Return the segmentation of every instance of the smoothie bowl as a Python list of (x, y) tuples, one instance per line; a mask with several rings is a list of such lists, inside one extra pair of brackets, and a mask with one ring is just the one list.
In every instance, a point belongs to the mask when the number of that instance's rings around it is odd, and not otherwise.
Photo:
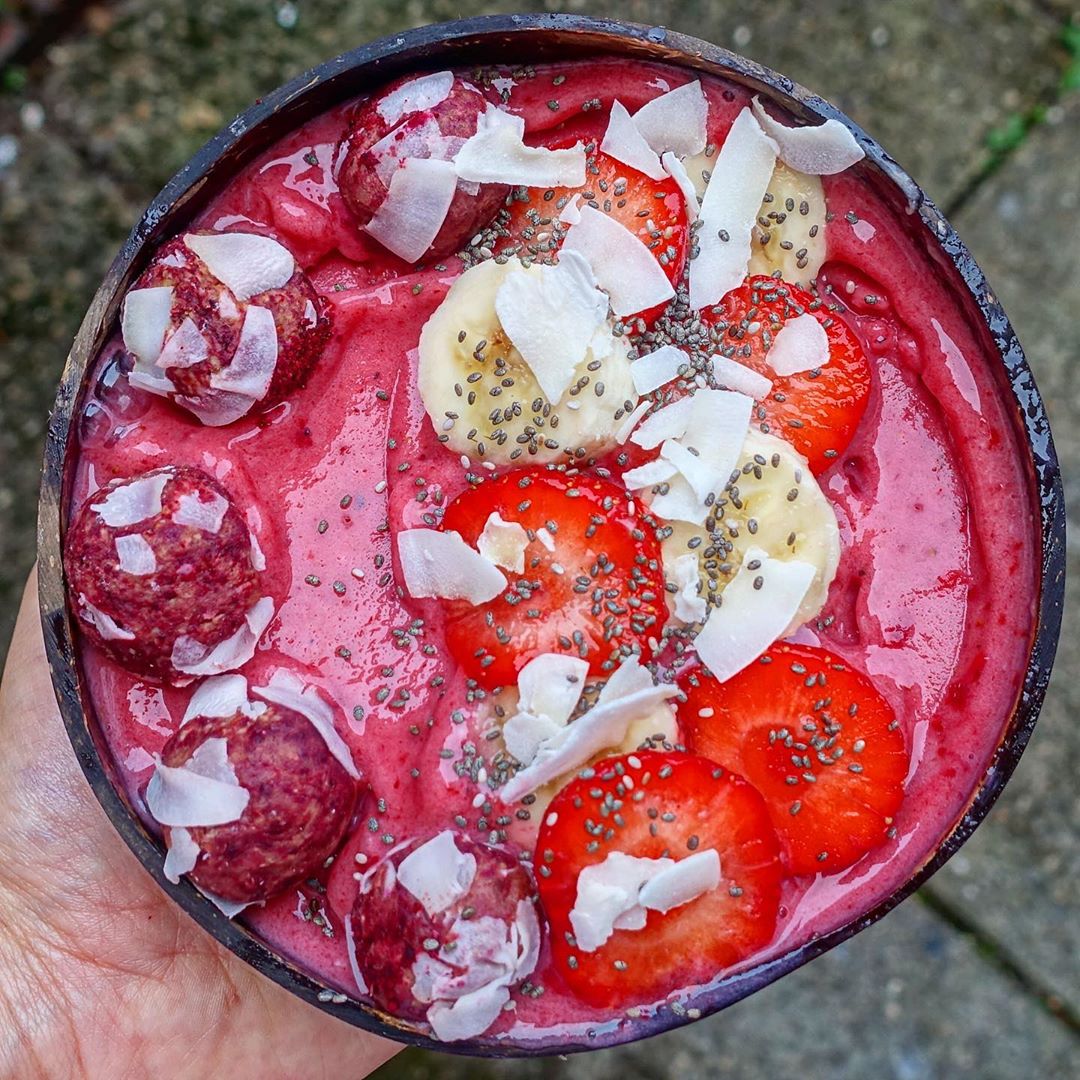
[(80, 764), (121, 835), (163, 887), (223, 944), (290, 990), (347, 1021), (403, 1041), (481, 1055), (564, 1053), (636, 1039), (722, 1009), (879, 919), (947, 859), (985, 815), (1031, 735), (1061, 622), (1063, 517), (1056, 461), (1042, 404), (1007, 320), (957, 236), (909, 178), (851, 122), (789, 81), (716, 47), (656, 29), (559, 16), (485, 19), (416, 31), (348, 54), (268, 97), (207, 146), (160, 194), (108, 273), (73, 348), (50, 427), (41, 510), (41, 602), (55, 688)]

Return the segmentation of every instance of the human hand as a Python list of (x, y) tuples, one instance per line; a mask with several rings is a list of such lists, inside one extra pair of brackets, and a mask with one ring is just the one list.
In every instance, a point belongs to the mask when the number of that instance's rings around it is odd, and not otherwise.
[(312, 1078), (334, 1075), (337, 1080), (355, 1080), (368, 1074), (401, 1047), (351, 1027), (304, 1004), (226, 951), (162, 892), (118, 837), (88, 787), (66, 737), (53, 694), (37, 611), (35, 572), (27, 583), (0, 690), (0, 940), (0, 1074), (7, 1076), (153, 1077)]

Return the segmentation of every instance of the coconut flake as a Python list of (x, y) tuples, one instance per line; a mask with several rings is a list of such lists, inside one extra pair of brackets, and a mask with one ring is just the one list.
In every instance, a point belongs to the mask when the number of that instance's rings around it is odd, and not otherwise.
[(749, 426), (753, 399), (746, 395), (729, 391), (703, 389), (696, 392), (691, 399), (692, 405), (689, 422), (680, 440), (667, 440), (661, 448), (661, 455), (677, 466), (700, 500), (704, 500), (710, 492), (721, 492), (737, 466)]
[(610, 296), (612, 308), (618, 317), (635, 314), (666, 302), (675, 295), (673, 287), (651, 251), (637, 236), (613, 218), (590, 206), (582, 206), (580, 221), (569, 229), (560, 252), (560, 260), (569, 251), (577, 251), (588, 262), (598, 283)]
[(397, 867), (397, 882), (422, 904), (430, 918), (444, 911), (469, 892), (476, 874), (476, 858), (470, 853), (463, 853), (455, 846), (453, 832), (445, 830), (412, 851)]
[(580, 658), (558, 653), (549, 653), (536, 656), (525, 665), (518, 674), (519, 710), (546, 717), (561, 725), (565, 725), (576, 707), (583, 691), (589, 664)]
[(278, 334), (273, 314), (269, 309), (256, 305), (249, 305), (234, 354), (226, 366), (212, 374), (209, 381), (213, 389), (250, 398), (251, 404), (265, 397), (275, 373), (279, 347)]
[(840, 120), (830, 119), (817, 126), (791, 127), (770, 117), (756, 95), (752, 102), (753, 113), (764, 132), (775, 141), (779, 149), (779, 156), (789, 167), (810, 175), (831, 175), (841, 172), (863, 158), (865, 154), (850, 130)]
[(181, 728), (195, 717), (222, 718), (230, 717), (239, 712), (248, 717), (255, 717), (265, 711), (266, 706), (260, 703), (253, 703), (249, 701), (247, 680), (242, 674), (210, 677), (201, 682), (192, 694), (180, 724)]
[(193, 840), (189, 831), (182, 827), (171, 828), (163, 870), (166, 879), (174, 884), (178, 884), (180, 876), (194, 870), (200, 851), (198, 844)]
[(679, 590), (675, 594), (674, 617), (684, 623), (704, 622), (707, 612), (706, 601), (699, 595), (700, 583), (700, 568), (697, 553), (689, 552), (677, 557), (670, 566), (670, 577)]
[(122, 628), (113, 618), (93, 605), (84, 595), (80, 593), (79, 602), (81, 612), (87, 621), (94, 625), (101, 637), (105, 640), (116, 640), (131, 641), (135, 640), (135, 634)]
[(155, 368), (144, 368), (138, 360), (135, 366), (128, 374), (128, 381), (131, 386), (159, 396), (168, 396), (174, 393), (176, 388), (170, 379)]
[(121, 323), (121, 331), (125, 346), (144, 365), (153, 365), (161, 352), (166, 332), (170, 326), (173, 291), (172, 285), (131, 290), (124, 299)]
[(627, 470), (622, 477), (624, 483), (628, 488), (636, 490), (646, 488), (650, 488), (668, 481), (677, 474), (678, 468), (671, 462), (660, 457), (633, 469)]
[(600, 146), (602, 152), (655, 180), (664, 179), (665, 172), (657, 152), (653, 150), (636, 126), (629, 113), (619, 101), (615, 100), (611, 107), (608, 126)]
[(638, 423), (653, 405), (649, 399), (638, 403), (632, 411), (626, 414), (615, 434), (617, 445), (625, 445)]
[(120, 570), (134, 576), (145, 576), (155, 573), (157, 569), (157, 562), (154, 550), (146, 539), (139, 533), (114, 537), (114, 541)]
[[(694, 644), (696, 651), (718, 681), (724, 682), (754, 661), (788, 629), (814, 579), (816, 571), (812, 564), (794, 560), (787, 561), (771, 558), (762, 548), (750, 547), (737, 574), (724, 590), (721, 605), (711, 611)], [(759, 578), (761, 588), (754, 588)]]
[(263, 597), (254, 603), (245, 616), (245, 621), (237, 631), (228, 638), (214, 646), (209, 647), (186, 635), (182, 635), (175, 640), (171, 654), (171, 663), (176, 670), (186, 675), (201, 676), (217, 675), (238, 668), (252, 658), (258, 641), (274, 614), (273, 598)]
[(407, 262), (416, 263), (432, 245), (444, 223), (457, 187), (457, 177), (453, 163), (433, 157), (412, 157), (406, 159), (392, 174), (387, 195), (372, 217), (362, 228), (386, 248)]
[(698, 851), (660, 870), (640, 889), (638, 901), (642, 907), (664, 913), (683, 905), (718, 887), (721, 880), (721, 865), (717, 849), (710, 848)]
[(451, 1042), (474, 1037), (485, 1032), (499, 1016), (511, 996), (506, 983), (491, 982), (449, 1003), (444, 1001), (436, 1001), (428, 1010), (426, 1016), (437, 1038), (445, 1042)]
[(307, 686), (299, 676), (285, 669), (279, 668), (271, 676), (268, 685), (261, 687), (252, 687), (252, 692), (265, 700), (297, 712), (309, 721), (321, 737), (332, 755), (354, 779), (359, 779), (359, 773), (354, 763), (350, 750), (338, 733), (334, 721), (334, 711), (314, 686)]
[(96, 512), (107, 526), (115, 528), (124, 528), (135, 525), (161, 513), (163, 490), (173, 476), (172, 469), (163, 469), (129, 480), (123, 481), (112, 487), (107, 488), (105, 496), (100, 502), (91, 504), (91, 509)]
[(576, 370), (607, 327), (608, 298), (599, 290), (587, 261), (573, 251), (554, 266), (540, 265), (507, 274), (496, 292), (495, 310), (503, 329), (530, 368), (544, 394), (552, 404), (557, 404), (574, 379)]
[(681, 473), (676, 473), (667, 485), (664, 493), (653, 496), (649, 504), (650, 513), (669, 521), (681, 521), (700, 526), (706, 521), (710, 512), (709, 506), (697, 496), (692, 486)]
[(396, 125), (406, 114), (433, 109), (448, 97), (453, 86), (454, 76), (450, 70), (424, 75), (408, 81), (377, 101), (376, 108), (381, 118), (391, 125)]
[(825, 330), (813, 314), (805, 313), (786, 322), (777, 334), (766, 356), (767, 361), (779, 377), (787, 376), (824, 367), (829, 361), (829, 342)]
[(641, 107), (633, 116), (634, 125), (657, 154), (672, 152), (680, 157), (698, 154), (705, 148), (707, 137), (708, 103), (699, 81), (695, 80), (659, 96)]
[(582, 187), (586, 181), (586, 154), (580, 142), (574, 148), (554, 150), (524, 145), (524, 119), (489, 105), (487, 111), (479, 117), (476, 133), (463, 144), (455, 158), (456, 173), (461, 179), (481, 183), (498, 183), (530, 187)]
[(754, 370), (730, 358), (715, 354), (712, 358), (712, 370), (715, 379), (729, 389), (746, 395), (758, 400), (766, 398), (772, 388), (772, 381)]
[(347, 954), (350, 967), (358, 992), (365, 995), (369, 993), (369, 990), (356, 958), (355, 940), (352, 928), (351, 913), (347, 913), (342, 920)]
[(689, 367), (690, 361), (685, 351), (671, 345), (666, 345), (637, 359), (631, 363), (630, 370), (638, 395), (646, 395), (678, 377), (680, 367)]
[(232, 919), (248, 907), (253, 905), (251, 902), (240, 902), (227, 900), (215, 894), (203, 889), (199, 889), (200, 893), (214, 905), (227, 918)]
[(250, 559), (252, 567), (256, 572), (260, 572), (265, 571), (267, 565), (265, 557), (254, 530), (249, 529), (250, 546), (251, 552)]
[(560, 212), (557, 219), (570, 227), (580, 221), (582, 200), (580, 194), (576, 194), (569, 200)]
[(500, 594), (507, 585), (507, 578), (493, 563), (471, 547), (455, 532), (441, 532), (431, 529), (418, 528), (399, 531), (397, 535), (398, 555), (407, 590), (411, 596), (466, 600), (474, 604), (486, 603)]
[(282, 244), (270, 237), (249, 233), (232, 232), (201, 235), (193, 233), (185, 234), (184, 244), (202, 260), (211, 274), (227, 286), (238, 300), (245, 301), (267, 290), (281, 288), (292, 278), (296, 268), (293, 256)]
[(206, 339), (191, 316), (185, 318), (175, 330), (168, 337), (157, 358), (155, 366), (160, 369), (187, 368), (206, 361), (209, 355), (209, 346)]
[(497, 511), (490, 514), (477, 541), (477, 549), (481, 555), (496, 565), (519, 574), (524, 572), (524, 554), (529, 542), (526, 530), (517, 522), (506, 522)]
[(227, 756), (227, 741), (222, 738), (209, 738), (196, 749), (189, 760), (179, 767), (166, 766), (159, 759), (146, 789), (146, 804), (152, 816), (163, 826), (204, 827), (226, 824), (238, 820), (248, 805), (250, 793), (240, 785)]
[[(247, 415), (254, 404), (254, 399), (246, 394), (222, 390), (213, 390), (200, 396), (176, 395), (173, 400), (193, 414), (206, 426), (215, 427), (226, 426)], [(212, 375), (211, 382), (215, 381)]]
[(654, 686), (651, 675), (631, 656), (614, 673), (593, 707), (539, 746), (534, 760), (499, 789), (499, 797), (504, 804), (512, 803), (568, 771), (583, 764), (600, 751), (620, 744), (632, 723), (653, 711), (658, 704), (678, 695), (678, 687), (663, 683)]
[(698, 254), (690, 263), (690, 307), (695, 310), (715, 304), (745, 279), (751, 251), (752, 232), (774, 168), (777, 150), (776, 145), (759, 127), (749, 108), (744, 108), (736, 118), (717, 157), (700, 208), (701, 226), (697, 234)]
[(509, 718), (503, 725), (502, 732), (504, 743), (511, 756), (523, 766), (531, 764), (543, 744), (556, 737), (564, 726), (545, 715), (540, 715), (519, 711)]
[(229, 507), (229, 500), (219, 493), (213, 491), (209, 500), (204, 502), (198, 492), (189, 492), (179, 496), (177, 509), (172, 513), (172, 521), (177, 525), (194, 527), (215, 535), (220, 531), (224, 516)]
[(665, 406), (646, 418), (636, 429), (629, 440), (644, 449), (653, 449), (668, 439), (677, 438), (684, 434), (690, 421), (694, 398), (688, 396), (679, 399)]
[(683, 196), (689, 222), (695, 222), (699, 214), (699, 200), (695, 186), (683, 162), (671, 152), (665, 152), (662, 156), (661, 160), (665, 173), (677, 183)]

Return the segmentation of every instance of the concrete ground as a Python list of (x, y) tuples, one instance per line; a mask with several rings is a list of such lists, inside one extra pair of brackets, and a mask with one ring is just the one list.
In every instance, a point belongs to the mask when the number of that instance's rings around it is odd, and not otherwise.
[[(495, 3), (424, 0), (274, 2), (270, 0), (135, 0), (90, 6), (77, 18), (58, 0), (0, 4), (0, 518), (0, 642), (6, 641), (18, 588), (32, 560), (38, 462), (44, 423), (66, 350), (100, 275), (145, 204), (188, 155), (251, 100), (320, 60), (388, 32), (441, 19), (506, 10), (573, 10), (663, 24), (734, 48), (795, 78), (838, 104), (888, 148), (944, 207), (982, 265), (1020, 333), (1050, 411), (1065, 475), (1071, 527), (1080, 527), (1080, 289), (1075, 268), (1080, 264), (1080, 23), (1070, 0), (907, 0), (902, 4), (843, 0), (750, 2)], [(920, 894), (870, 931), (724, 1014), (641, 1044), (558, 1062), (492, 1063), (408, 1051), (379, 1072), (380, 1079), (757, 1077), (770, 1078), (1064, 1078), (1080, 1075), (1080, 731), (1080, 628), (1076, 620), (1080, 565), (1074, 546), (1069, 550), (1069, 602), (1056, 673), (1037, 733), (1004, 797), (970, 843)]]

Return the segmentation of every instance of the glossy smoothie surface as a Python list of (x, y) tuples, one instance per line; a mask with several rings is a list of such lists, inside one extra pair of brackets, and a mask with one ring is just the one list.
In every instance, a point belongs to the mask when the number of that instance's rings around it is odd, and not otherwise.
[[(74, 504), (109, 479), (172, 463), (199, 466), (219, 479), (243, 509), (266, 557), (266, 590), (278, 603), (277, 615), (244, 673), (253, 681), (282, 663), (295, 667), (339, 705), (348, 723), (342, 731), (368, 786), (355, 830), (321, 884), (295, 889), (240, 917), (282, 953), (351, 996), (357, 995), (340, 915), (351, 907), (356, 873), (411, 837), (459, 827), (480, 839), (498, 830), (530, 852), (538, 822), (497, 802), (474, 808), (497, 695), (477, 701), (444, 649), (438, 603), (404, 598), (391, 547), (397, 529), (435, 523), (431, 510), (468, 487), (463, 462), (437, 442), (415, 387), (416, 351), (420, 330), (462, 269), (458, 257), (417, 272), (358, 233), (336, 189), (332, 167), (348, 109), (344, 105), (301, 127), (248, 166), (197, 218), (195, 228), (256, 227), (282, 239), (334, 309), (334, 337), (303, 392), (269, 410), (216, 430), (118, 380), (107, 348), (96, 368), (101, 402), (83, 418), (72, 486)], [(931, 856), (978, 786), (1019, 692), (1034, 624), (1036, 515), (1025, 456), (1003, 395), (999, 360), (964, 303), (964, 287), (950, 267), (936, 264), (913, 239), (919, 223), (880, 202), (855, 169), (826, 179), (828, 258), (817, 283), (825, 300), (842, 304), (875, 369), (871, 401), (853, 442), (820, 481), (839, 518), (844, 553), (825, 610), (797, 639), (821, 643), (867, 672), (897, 711), (912, 755), (911, 770), (894, 838), (841, 874), (787, 880), (776, 939), (745, 968), (836, 929), (883, 900)], [(614, 96), (631, 110), (688, 78), (679, 68), (604, 59), (543, 67), (515, 80), (502, 107), (522, 114), (534, 135), (562, 122), (574, 137), (599, 137)], [(88, 646), (82, 651), (88, 691), (136, 808), (156, 754), (178, 725), (191, 691), (146, 685)], [(532, 980), (542, 996), (515, 995), (516, 1005), (480, 1041), (600, 1038), (636, 1021), (593, 1012), (569, 995), (544, 955)], [(710, 103), (710, 137), (717, 144), (750, 97), (742, 87), (702, 77)], [(579, 112), (593, 98), (605, 107)]]

